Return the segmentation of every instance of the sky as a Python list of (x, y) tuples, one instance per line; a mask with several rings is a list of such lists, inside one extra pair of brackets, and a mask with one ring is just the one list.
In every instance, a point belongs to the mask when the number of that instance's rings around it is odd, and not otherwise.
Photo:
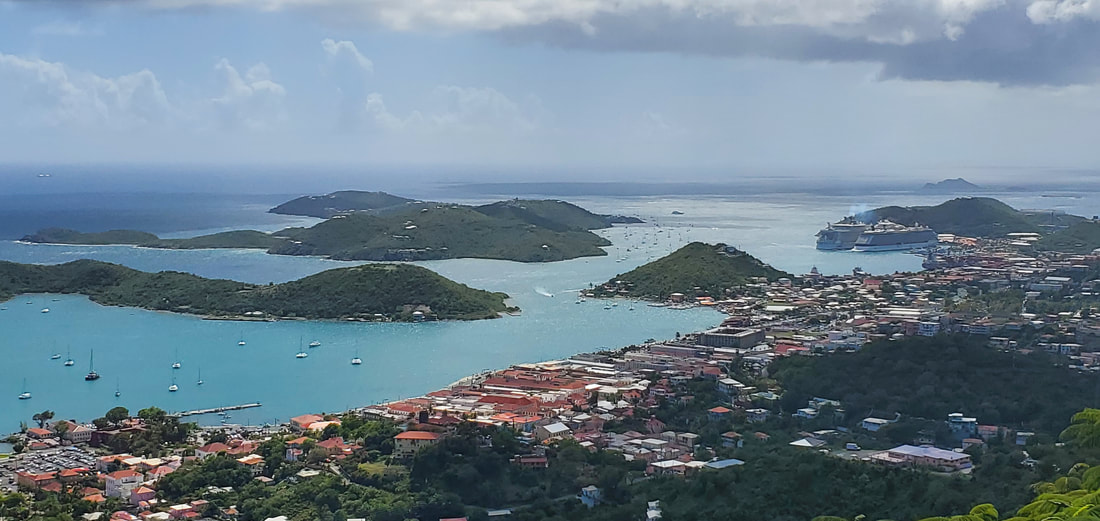
[(0, 0), (0, 162), (23, 164), (174, 163), (237, 165), (395, 165), (536, 172), (583, 179), (595, 171), (642, 171), (691, 177), (695, 172), (798, 171), (849, 172), (1074, 171), (1100, 168), (1100, 0), (29, 0)]

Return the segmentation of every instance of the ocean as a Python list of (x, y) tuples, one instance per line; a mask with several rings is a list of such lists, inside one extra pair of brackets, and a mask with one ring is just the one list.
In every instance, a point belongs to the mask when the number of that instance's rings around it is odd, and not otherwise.
[[(409, 324), (370, 324), (327, 322), (251, 323), (201, 320), (195, 317), (97, 305), (80, 296), (26, 295), (0, 304), (0, 355), (4, 361), (0, 392), (0, 431), (13, 430), (42, 409), (54, 410), (59, 418), (90, 420), (119, 404), (135, 410), (153, 405), (172, 411), (261, 402), (263, 407), (230, 413), (229, 423), (262, 424), (309, 412), (333, 411), (422, 394), (479, 371), (520, 363), (556, 359), (580, 352), (616, 347), (715, 326), (723, 317), (710, 309), (674, 310), (624, 302), (608, 311), (601, 302), (576, 303), (576, 292), (659, 257), (690, 241), (723, 242), (743, 249), (783, 270), (802, 274), (816, 266), (822, 273), (844, 273), (858, 267), (873, 273), (919, 270), (921, 258), (905, 253), (820, 252), (813, 247), (815, 231), (852, 211), (888, 204), (936, 204), (946, 196), (881, 193), (863, 197), (804, 194), (770, 194), (666, 196), (575, 196), (568, 199), (595, 212), (642, 216), (648, 224), (601, 230), (612, 242), (608, 256), (542, 264), (466, 259), (417, 263), (473, 287), (508, 292), (523, 311), (519, 316), (486, 321)], [(12, 240), (49, 225), (89, 231), (129, 227), (177, 237), (241, 227), (273, 230), (317, 221), (307, 218), (266, 214), (267, 208), (299, 194), (173, 192), (170, 186), (144, 192), (44, 193), (23, 188), (21, 192), (5, 192), (0, 198), (0, 260), (53, 264), (88, 257), (147, 270), (175, 270), (258, 283), (283, 282), (351, 263), (316, 258), (276, 256), (249, 250), (158, 250), (119, 246), (24, 245)], [(1099, 213), (1095, 197), (1046, 198), (1034, 193), (1001, 194), (1004, 201), (1022, 208), (1052, 207), (1088, 215)], [(398, 195), (451, 200), (447, 186), (421, 187)], [(82, 380), (94, 351), (95, 369), (104, 376), (94, 383)], [(462, 192), (461, 202), (493, 201), (494, 195)], [(305, 360), (294, 358), (300, 344), (320, 341)], [(218, 416), (192, 417), (203, 424), (217, 424)], [(34, 398), (18, 402), (24, 383)], [(357, 352), (365, 364), (354, 367), (348, 362)], [(73, 368), (61, 365), (68, 353), (75, 361)], [(345, 185), (341, 188), (377, 189), (373, 186)], [(180, 392), (166, 391), (174, 380)]]

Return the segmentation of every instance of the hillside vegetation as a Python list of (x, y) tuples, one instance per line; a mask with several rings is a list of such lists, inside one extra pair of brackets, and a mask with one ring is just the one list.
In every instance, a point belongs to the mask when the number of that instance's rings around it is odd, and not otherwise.
[(1034, 244), (1037, 249), (1079, 253), (1089, 253), (1100, 247), (1100, 221), (1089, 220), (1079, 222), (1045, 237)]
[(723, 297), (728, 289), (750, 282), (753, 278), (762, 277), (772, 281), (790, 275), (766, 264), (746, 253), (723, 244), (712, 245), (700, 242), (693, 242), (666, 256), (615, 277), (595, 290), (596, 295), (613, 296), (617, 295), (644, 298), (666, 299), (673, 293), (682, 293), (690, 297), (706, 295), (718, 298)]
[(185, 273), (175, 272), (148, 273), (109, 263), (90, 260), (80, 260), (60, 265), (35, 265), (0, 262), (0, 300), (22, 293), (71, 293), (82, 294), (103, 305), (127, 306), (211, 316), (236, 317), (257, 311), (270, 317), (296, 317), (316, 319), (376, 318), (377, 313), (396, 320), (410, 319), (414, 306), (428, 306), (436, 319), (471, 319), (492, 318), (507, 310), (504, 300), (508, 295), (474, 289), (445, 278), (427, 269), (411, 265), (375, 264), (330, 270), (294, 281), (280, 284), (258, 285), (226, 280), (208, 279)]
[(358, 201), (375, 201), (378, 207), (396, 200), (403, 201), (395, 206), (385, 206), (385, 211), (358, 211), (349, 214), (341, 213), (309, 228), (290, 228), (270, 234), (251, 230), (241, 230), (183, 239), (162, 239), (151, 233), (127, 230), (90, 233), (54, 228), (41, 230), (22, 239), (29, 242), (76, 244), (125, 244), (156, 248), (262, 248), (273, 254), (322, 256), (343, 260), (407, 261), (459, 258), (482, 258), (532, 262), (546, 262), (607, 254), (602, 248), (611, 243), (589, 230), (609, 227), (614, 222), (641, 222), (632, 218), (595, 214), (565, 201), (535, 201), (511, 200), (475, 207), (449, 204), (416, 202), (382, 193), (355, 192)]
[(281, 204), (269, 210), (269, 213), (318, 217), (326, 219), (338, 215), (356, 212), (377, 212), (400, 207), (417, 201), (383, 192), (376, 192), (348, 190), (334, 192), (326, 195), (310, 196), (303, 196)]
[(984, 197), (967, 197), (953, 199), (935, 206), (918, 206), (906, 207), (892, 206), (882, 207), (854, 216), (865, 222), (876, 222), (883, 219), (910, 226), (917, 224), (926, 225), (938, 233), (947, 233), (968, 236), (995, 238), (1004, 237), (1007, 233), (1028, 232), (1041, 232), (1044, 224), (1067, 224), (1081, 219), (1079, 217), (1066, 215), (1054, 217), (1054, 223), (1051, 216), (1046, 214), (1029, 214), (1021, 212), (996, 199)]
[(976, 417), (980, 423), (1018, 427), (1056, 435), (1066, 426), (1067, 419), (1077, 411), (1094, 403), (1095, 376), (1085, 375), (1061, 365), (1056, 357), (1043, 353), (1026, 354), (1001, 352), (985, 346), (985, 337), (958, 336), (918, 338), (873, 343), (852, 354), (840, 353), (824, 357), (793, 357), (777, 361), (770, 372), (786, 390), (783, 400), (785, 410), (804, 406), (813, 395), (840, 400), (847, 412), (848, 420), (855, 422), (871, 414), (886, 418), (900, 412), (903, 416), (942, 420), (950, 413), (959, 412)]

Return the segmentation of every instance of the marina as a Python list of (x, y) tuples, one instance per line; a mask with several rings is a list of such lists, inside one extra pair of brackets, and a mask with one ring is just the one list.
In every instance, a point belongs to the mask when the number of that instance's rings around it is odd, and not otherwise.
[(257, 402), (238, 405), (217, 407), (212, 408), (200, 409), (185, 411), (170, 414), (171, 416), (180, 417), (184, 417), (209, 414), (216, 414), (253, 408), (261, 407), (262, 403)]

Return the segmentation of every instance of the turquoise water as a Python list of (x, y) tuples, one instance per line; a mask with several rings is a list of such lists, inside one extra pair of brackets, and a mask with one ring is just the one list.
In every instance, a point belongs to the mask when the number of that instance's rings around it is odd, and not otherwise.
[[(410, 324), (371, 324), (320, 322), (253, 323), (206, 321), (192, 317), (125, 308), (102, 307), (78, 296), (30, 295), (0, 304), (0, 358), (4, 372), (0, 384), (0, 432), (13, 430), (41, 409), (53, 409), (60, 418), (91, 419), (120, 404), (133, 410), (152, 405), (175, 411), (262, 401), (262, 408), (233, 412), (231, 423), (265, 423), (308, 412), (331, 411), (422, 394), (478, 371), (519, 363), (559, 358), (604, 347), (616, 347), (717, 325), (722, 315), (706, 309), (680, 311), (637, 305), (632, 312), (626, 302), (606, 311), (602, 302), (575, 303), (575, 291), (608, 279), (693, 240), (732, 243), (784, 270), (803, 274), (815, 265), (824, 273), (845, 273), (858, 265), (873, 273), (918, 270), (921, 258), (903, 253), (819, 252), (813, 248), (814, 232), (853, 209), (849, 199), (804, 196), (777, 198), (589, 198), (575, 201), (595, 211), (638, 215), (662, 226), (659, 230), (651, 224), (601, 231), (614, 242), (607, 257), (543, 264), (463, 259), (419, 263), (448, 277), (475, 287), (510, 293), (523, 315), (487, 321)], [(170, 269), (258, 283), (283, 282), (324, 270), (354, 264), (314, 258), (274, 256), (247, 250), (154, 250), (119, 246), (89, 247), (20, 244), (0, 241), (0, 259), (36, 263), (56, 263), (89, 257), (153, 271)], [(866, 204), (924, 204), (942, 201), (942, 197), (879, 198), (867, 199)], [(1080, 213), (1095, 214), (1093, 199), (1057, 201)], [(322, 342), (306, 359), (295, 359), (300, 340)], [(1050, 206), (1052, 201), (1036, 198), (1007, 201), (1019, 207)], [(100, 381), (84, 382), (92, 349)], [(34, 399), (17, 401), (24, 377)], [(68, 347), (76, 363), (72, 368), (61, 366)], [(357, 367), (348, 364), (357, 349), (365, 364)], [(195, 417), (201, 423), (217, 423), (217, 416)], [(178, 351), (182, 369), (170, 369)], [(174, 376), (180, 392), (167, 392)], [(200, 368), (205, 385), (196, 385)], [(117, 380), (122, 397), (113, 397)], [(242, 335), (248, 345), (236, 346)]]

